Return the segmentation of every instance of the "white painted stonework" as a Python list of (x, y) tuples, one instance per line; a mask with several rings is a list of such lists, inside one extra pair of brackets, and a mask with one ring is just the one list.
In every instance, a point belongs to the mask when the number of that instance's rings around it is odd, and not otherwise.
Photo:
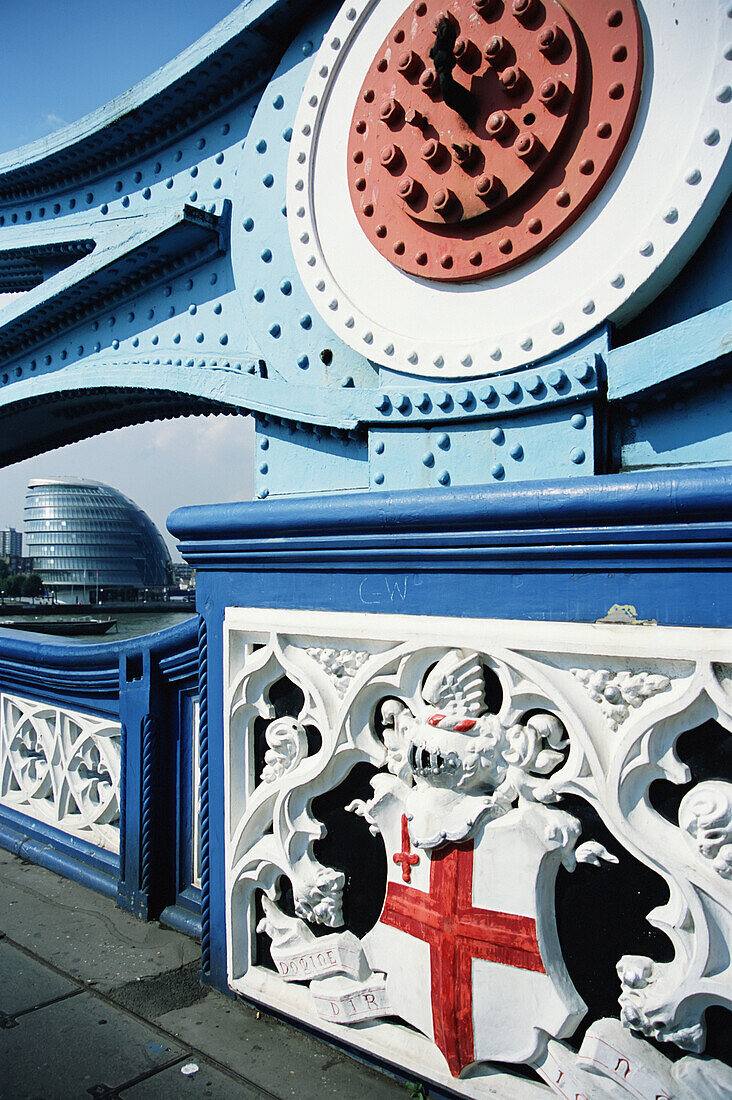
[(3, 693), (0, 697), (0, 804), (112, 852), (119, 852), (119, 805), (121, 742), (121, 727), (118, 723), (88, 714)]
[(357, 97), (377, 49), (409, 4), (404, 0), (346, 0), (314, 58), (294, 126), (288, 170), (287, 210), (292, 249), (301, 279), (318, 311), (344, 342), (377, 363), (414, 376), (478, 377), (526, 364), (555, 352), (609, 320), (622, 321), (638, 312), (681, 268), (715, 218), (728, 192), (730, 120), (729, 4), (720, 0), (637, 0), (644, 27), (645, 64), (641, 100), (632, 135), (613, 174), (595, 201), (554, 244), (508, 272), (466, 284), (448, 284), (407, 274), (379, 254), (360, 229), (349, 194), (345, 148)]
[[(677, 737), (711, 719), (732, 730), (731, 631), (654, 626), (544, 623), (228, 608), (225, 619), (225, 798), (228, 977), (232, 988), (469, 1097), (583, 1096), (673, 1100), (732, 1095), (732, 1070), (704, 1057), (704, 1010), (713, 1004), (732, 1008), (732, 785), (720, 779), (699, 781), (682, 799), (676, 824), (654, 810), (648, 790), (656, 778), (686, 784), (693, 778), (675, 754)], [(562, 958), (555, 918), (555, 880), (560, 867), (622, 865), (629, 854), (659, 874), (669, 889), (668, 903), (643, 916), (670, 938), (672, 962), (627, 954), (618, 959), (619, 1018), (592, 1022), (580, 1046), (571, 1039), (588, 1014)], [(316, 798), (337, 789), (360, 762), (376, 767), (370, 798), (351, 800), (343, 809), (361, 816), (384, 845), (388, 870), (380, 917), (361, 939), (347, 928), (349, 885), (343, 872), (318, 861), (314, 847), (325, 831), (312, 805)], [(606, 849), (561, 803), (572, 794), (595, 809), (615, 842)], [(285, 677), (305, 698), (297, 715), (276, 714), (268, 692)], [(642, 1037), (675, 1044), (690, 1053), (673, 1064)], [(485, 675), (498, 677), (503, 699), (493, 714), (486, 699)], [(532, 1066), (534, 1081), (495, 1068), (494, 1061)], [(259, 958), (255, 932), (269, 942), (273, 968)]]

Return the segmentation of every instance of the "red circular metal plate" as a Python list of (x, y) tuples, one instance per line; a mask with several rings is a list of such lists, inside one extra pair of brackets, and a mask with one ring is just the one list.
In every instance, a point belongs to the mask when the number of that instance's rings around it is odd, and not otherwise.
[[(488, 276), (516, 265), (554, 241), (595, 197), (614, 168), (631, 131), (640, 94), (642, 67), (642, 33), (634, 0), (447, 0), (418, 0), (405, 11), (377, 52), (360, 90), (349, 133), (348, 176), (351, 199), (362, 230), (381, 254), (406, 272), (434, 279), (456, 281)], [(473, 114), (470, 123), (444, 101), (430, 55), (438, 19), (448, 16), (457, 34), (453, 79), (471, 98)]]

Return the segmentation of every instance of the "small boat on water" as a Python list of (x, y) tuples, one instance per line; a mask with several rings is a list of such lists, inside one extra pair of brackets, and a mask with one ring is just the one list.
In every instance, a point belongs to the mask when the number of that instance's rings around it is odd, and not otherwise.
[(71, 637), (91, 635), (97, 636), (105, 634), (117, 628), (117, 620), (112, 618), (57, 618), (40, 620), (19, 618), (0, 621), (0, 627), (45, 634)]

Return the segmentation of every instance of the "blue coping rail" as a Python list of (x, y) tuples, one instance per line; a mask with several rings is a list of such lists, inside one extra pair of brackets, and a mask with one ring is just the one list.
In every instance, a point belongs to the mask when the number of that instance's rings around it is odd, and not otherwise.
[(0, 692), (14, 693), (37, 701), (119, 721), (123, 729), (120, 792), (120, 852), (118, 856), (8, 807), (0, 806), (0, 846), (114, 898), (119, 906), (143, 918), (157, 917), (191, 935), (200, 935), (200, 890), (192, 884), (192, 767), (193, 701), (198, 695), (198, 618), (194, 618), (147, 636), (87, 645), (71, 644), (55, 637), (28, 636), (7, 628), (0, 629)]

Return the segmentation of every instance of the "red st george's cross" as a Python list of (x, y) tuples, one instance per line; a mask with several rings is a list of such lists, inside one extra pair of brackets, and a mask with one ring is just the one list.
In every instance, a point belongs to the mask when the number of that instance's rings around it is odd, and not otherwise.
[(430, 894), (398, 883), (389, 882), (381, 922), (428, 943), (430, 948), (431, 980), (431, 1001), (435, 1042), (447, 1060), (451, 1072), (455, 1077), (474, 1060), (471, 959), (476, 958), (522, 969), (546, 973), (537, 943), (536, 922), (530, 917), (476, 908), (472, 904), (473, 860), (473, 841), (462, 844), (448, 844), (433, 855), (430, 863)]

